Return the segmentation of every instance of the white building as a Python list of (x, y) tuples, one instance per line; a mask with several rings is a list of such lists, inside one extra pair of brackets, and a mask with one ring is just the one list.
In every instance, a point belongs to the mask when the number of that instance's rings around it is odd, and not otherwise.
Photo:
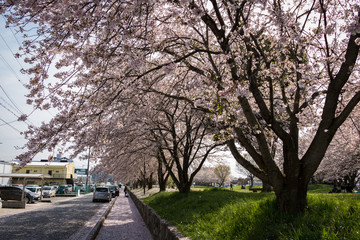
[[(11, 163), (0, 160), (0, 174), (11, 174), (12, 172), (12, 165)], [(10, 178), (0, 177), (0, 186), (3, 185), (8, 185), (10, 181)]]

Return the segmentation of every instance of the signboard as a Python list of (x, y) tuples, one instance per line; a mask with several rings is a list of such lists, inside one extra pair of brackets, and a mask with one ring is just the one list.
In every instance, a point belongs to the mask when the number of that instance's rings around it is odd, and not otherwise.
[(75, 169), (74, 173), (75, 171), (75, 174), (82, 175), (87, 175), (87, 169)]

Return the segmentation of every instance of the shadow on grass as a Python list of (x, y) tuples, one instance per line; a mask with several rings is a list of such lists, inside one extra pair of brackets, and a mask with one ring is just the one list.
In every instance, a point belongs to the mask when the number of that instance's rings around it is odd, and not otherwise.
[(216, 188), (212, 188), (202, 191), (192, 191), (186, 194), (175, 192), (161, 192), (153, 195), (147, 198), (143, 199), (148, 205), (155, 209), (160, 216), (165, 217), (169, 222), (174, 223), (179, 221), (184, 222), (192, 222), (194, 216), (202, 215), (215, 212), (232, 202), (237, 202), (253, 200), (259, 200), (263, 198), (262, 194), (247, 194)]
[(215, 189), (196, 191), (186, 194), (175, 193), (160, 193), (143, 200), (149, 205), (163, 218), (177, 227), (182, 234), (193, 239), (244, 239), (248, 240), (257, 239), (360, 239), (360, 210), (359, 197), (351, 195), (312, 194), (308, 197), (309, 207), (304, 214), (294, 217), (279, 212), (273, 193), (248, 193)]

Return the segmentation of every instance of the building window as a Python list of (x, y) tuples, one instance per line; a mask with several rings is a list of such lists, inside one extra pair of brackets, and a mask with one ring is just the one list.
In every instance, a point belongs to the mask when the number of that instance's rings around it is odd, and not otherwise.
[(52, 170), (49, 170), (48, 173), (50, 175), (52, 175)]
[(59, 171), (56, 171), (56, 173), (59, 173)]
[(37, 170), (34, 170), (34, 173), (37, 173)]
[(26, 174), (29, 174), (30, 172), (30, 170), (26, 170)]

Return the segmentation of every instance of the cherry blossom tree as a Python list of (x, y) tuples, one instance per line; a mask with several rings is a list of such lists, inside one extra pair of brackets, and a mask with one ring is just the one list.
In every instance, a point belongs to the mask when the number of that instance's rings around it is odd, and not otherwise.
[[(11, 24), (18, 25), (24, 33), (35, 23), (38, 27), (36, 33), (24, 42), (23, 51), (32, 67), (24, 72), (32, 75), (29, 85), (29, 102), (38, 108), (60, 107), (61, 112), (55, 120), (37, 129), (29, 129), (28, 136), (40, 135), (27, 145), (31, 152), (21, 156), (25, 161), (31, 159), (31, 154), (46, 147), (52, 148), (61, 140), (79, 136), (78, 131), (92, 126), (99, 115), (119, 115), (130, 114), (119, 110), (119, 103), (134, 96), (141, 89), (183, 101), (208, 113), (223, 135), (217, 141), (226, 141), (235, 159), (258, 178), (272, 186), (275, 192), (280, 209), (292, 214), (305, 211), (308, 182), (320, 164), (336, 132), (360, 100), (358, 58), (360, 39), (359, 4), (356, 0), (325, 1), (321, 0), (265, 1), (180, 0), (176, 1), (119, 1), (83, 0), (72, 3), (68, 1), (26, 1), (4, 1), (1, 6)], [(271, 153), (274, 138), (282, 148), (281, 161), (276, 161)], [(299, 136), (304, 132), (311, 133), (311, 141), (303, 149), (299, 149)], [(57, 68), (57, 82), (49, 84), (49, 69), (52, 65)], [(240, 144), (253, 159), (255, 165), (244, 158), (235, 143)], [(73, 130), (63, 132), (64, 128)]]
[(342, 182), (354, 189), (359, 180), (360, 168), (360, 129), (359, 120), (358, 122), (360, 112), (357, 106), (357, 111), (353, 112), (343, 125), (340, 128), (336, 134), (325, 156), (323, 161), (320, 165), (318, 170), (315, 175), (315, 179), (321, 179), (322, 181), (335, 183), (333, 185), (339, 184)]
[(194, 111), (190, 104), (175, 100), (170, 101), (164, 106), (158, 109), (159, 111), (156, 117), (153, 121), (157, 127), (152, 129), (156, 142), (160, 144), (162, 150), (167, 152), (170, 158), (162, 157), (163, 162), (172, 179), (180, 192), (183, 193), (189, 192), (194, 178), (201, 168), (209, 155), (218, 144), (214, 144), (212, 140), (212, 132), (208, 122), (207, 116), (203, 113)]
[[(163, 51), (175, 58), (174, 62), (180, 60), (194, 72), (205, 77), (203, 81), (217, 90), (215, 95), (216, 108), (211, 111), (216, 113), (220, 121), (227, 122), (234, 137), (228, 141), (228, 145), (237, 161), (259, 178), (273, 186), (281, 210), (291, 213), (303, 212), (306, 205), (306, 194), (309, 181), (319, 165), (335, 133), (360, 100), (358, 79), (359, 25), (359, 3), (347, 1), (341, 5), (344, 10), (337, 14), (338, 3), (319, 1), (310, 2), (302, 1), (293, 4), (245, 1), (232, 4), (228, 2), (212, 1), (208, 4), (192, 1), (184, 11), (192, 15), (194, 22), (184, 24), (194, 30), (194, 36), (189, 43), (185, 37), (172, 38), (172, 45)], [(302, 156), (299, 152), (299, 132), (312, 127), (314, 137)], [(278, 165), (271, 153), (270, 140), (275, 138), (282, 142), (282, 165)], [(239, 142), (251, 156), (256, 164), (250, 164), (237, 150), (235, 141)], [(180, 55), (178, 48), (186, 48), (185, 54)], [(180, 29), (185, 27), (179, 26), (175, 29)]]
[(214, 168), (212, 167), (207, 166), (203, 166), (196, 176), (194, 177), (194, 181), (196, 185), (212, 186), (212, 184), (217, 182), (217, 178), (214, 172)]

